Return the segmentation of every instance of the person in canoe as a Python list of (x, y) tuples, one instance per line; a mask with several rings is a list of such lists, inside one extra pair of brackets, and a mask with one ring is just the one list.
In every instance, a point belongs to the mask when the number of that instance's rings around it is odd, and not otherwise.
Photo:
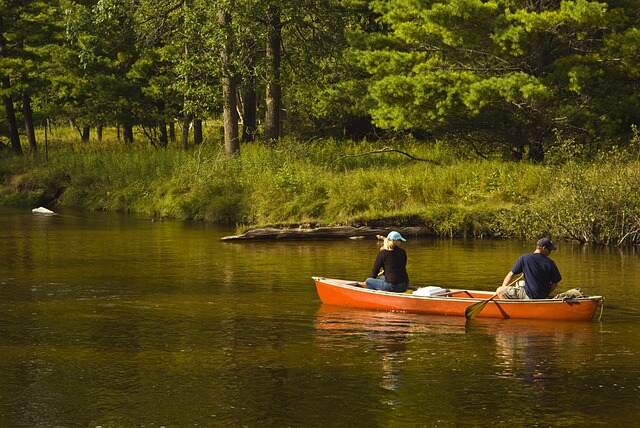
[[(400, 242), (406, 242), (406, 240), (398, 231), (391, 231), (384, 240), (384, 243), (379, 252), (374, 263), (371, 276), (365, 282), (366, 288), (377, 290), (397, 292), (403, 292), (407, 290), (409, 283), (408, 275), (406, 270), (407, 258), (405, 250), (400, 246)], [(379, 275), (382, 268), (383, 270), (383, 275)]]
[[(544, 237), (537, 241), (536, 248), (533, 253), (523, 255), (518, 258), (510, 271), (505, 277), (501, 286), (497, 288), (496, 293), (498, 298), (505, 299), (543, 299), (548, 298), (551, 293), (557, 286), (561, 279), (560, 273), (556, 263), (548, 256), (556, 247), (550, 238)], [(524, 285), (521, 280), (514, 285), (509, 285), (512, 281), (513, 275), (524, 273)]]

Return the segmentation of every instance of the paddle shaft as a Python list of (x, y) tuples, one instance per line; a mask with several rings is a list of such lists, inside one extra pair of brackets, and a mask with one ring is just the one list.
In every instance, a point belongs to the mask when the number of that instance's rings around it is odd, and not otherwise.
[[(498, 296), (498, 293), (494, 293), (491, 297), (487, 299), (473, 304), (469, 306), (465, 309), (465, 317), (467, 320), (471, 319), (478, 313), (482, 311), (482, 310), (487, 304)], [(516, 283), (521, 279), (523, 275), (520, 274), (506, 286), (511, 286)], [(503, 312), (503, 317), (505, 315)]]

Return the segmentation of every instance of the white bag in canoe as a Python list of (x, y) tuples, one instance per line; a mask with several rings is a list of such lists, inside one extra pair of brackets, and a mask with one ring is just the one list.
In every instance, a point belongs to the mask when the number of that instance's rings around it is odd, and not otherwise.
[(428, 286), (424, 287), (420, 287), (411, 294), (419, 296), (428, 297), (441, 296), (447, 294), (449, 290), (441, 287), (435, 286)]

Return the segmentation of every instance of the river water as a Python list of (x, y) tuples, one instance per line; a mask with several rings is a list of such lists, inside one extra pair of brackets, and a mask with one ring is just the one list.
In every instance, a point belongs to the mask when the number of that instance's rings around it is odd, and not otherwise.
[[(406, 426), (637, 426), (640, 415), (640, 259), (638, 251), (581, 247), (563, 242), (553, 255), (564, 277), (560, 289), (579, 287), (588, 294), (607, 297), (601, 321), (574, 323), (479, 319), (468, 325), (458, 318), (340, 309), (321, 305), (314, 290), (311, 275), (363, 280), (368, 274), (379, 245), (374, 241), (264, 242), (222, 243), (218, 239), (231, 231), (200, 224), (157, 222), (125, 216), (65, 212), (53, 217), (36, 216), (24, 211), (0, 210), (0, 427), (147, 427), (238, 426), (259, 427)], [(496, 287), (517, 256), (532, 249), (529, 243), (506, 241), (476, 241), (413, 239), (406, 244), (412, 285), (434, 284), (490, 290)]]

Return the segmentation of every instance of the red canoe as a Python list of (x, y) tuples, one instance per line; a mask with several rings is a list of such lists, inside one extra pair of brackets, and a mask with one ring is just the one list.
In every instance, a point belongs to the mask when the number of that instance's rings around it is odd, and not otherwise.
[[(346, 307), (381, 310), (456, 316), (464, 316), (466, 308), (473, 304), (492, 297), (495, 292), (470, 290), (452, 289), (444, 296), (426, 297), (403, 293), (386, 292), (361, 288), (358, 282), (320, 277), (313, 277), (320, 300), (325, 304)], [(591, 320), (604, 299), (600, 296), (587, 297), (566, 300), (554, 299), (519, 300), (491, 300), (475, 317), (553, 320), (580, 321)]]

